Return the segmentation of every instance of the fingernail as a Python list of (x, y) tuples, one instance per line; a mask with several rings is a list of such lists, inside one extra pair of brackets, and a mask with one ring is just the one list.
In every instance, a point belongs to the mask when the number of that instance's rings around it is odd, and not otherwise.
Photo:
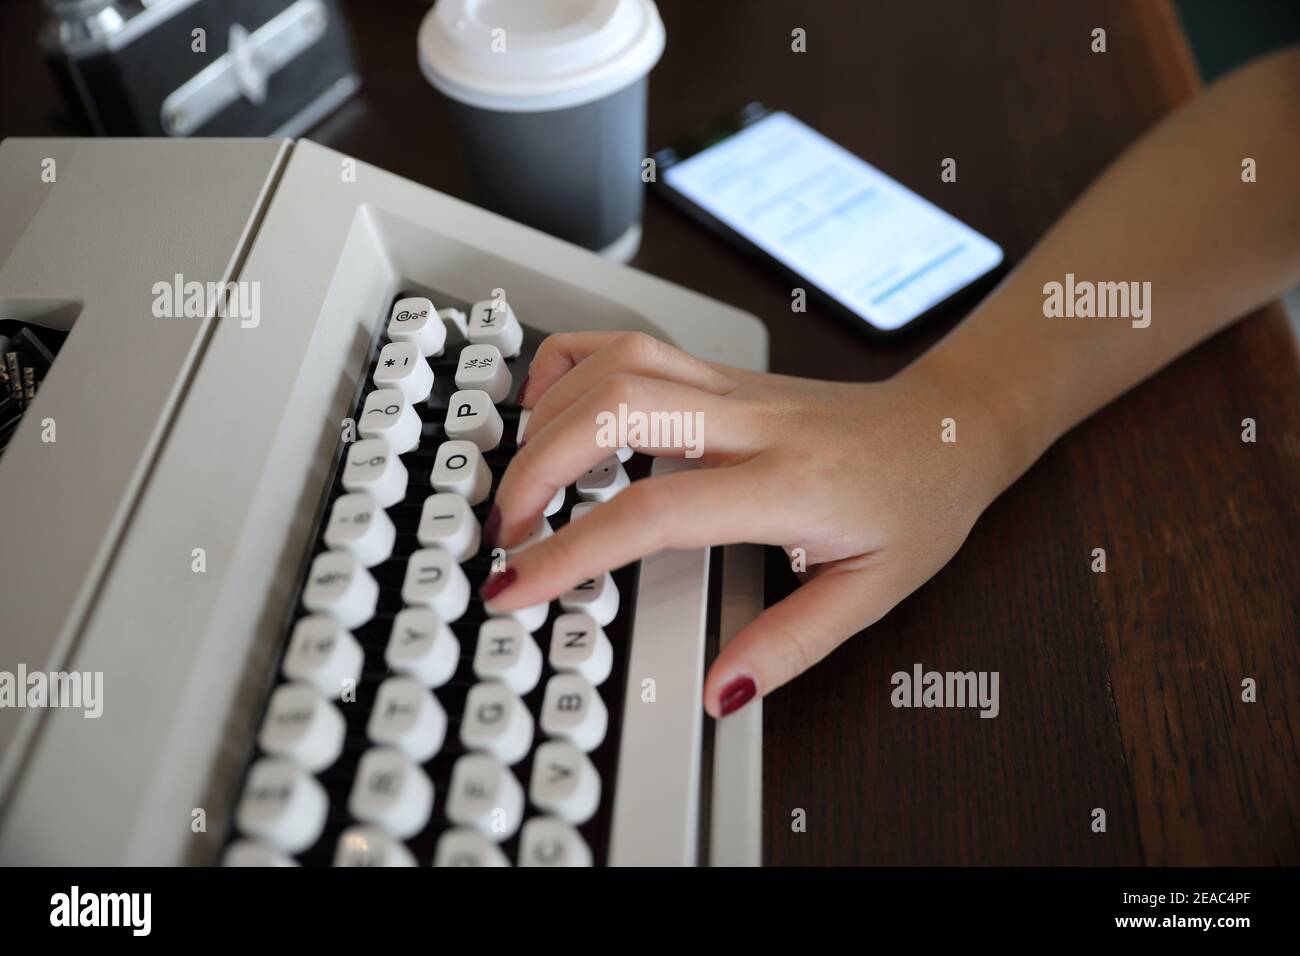
[(499, 507), (493, 503), (483, 528), (483, 534), (484, 540), (488, 548), (494, 548), (496, 545), (501, 523), (501, 515)]
[(530, 376), (526, 374), (520, 385), (517, 393), (516, 404), (522, 407), (530, 377)]
[(732, 680), (721, 693), (719, 703), (721, 716), (726, 716), (738, 710), (752, 699), (756, 693), (756, 685), (753, 679), (747, 675)]
[(480, 592), (481, 599), (486, 603), (498, 596), (517, 579), (517, 570), (513, 567), (508, 567), (503, 571), (489, 574)]

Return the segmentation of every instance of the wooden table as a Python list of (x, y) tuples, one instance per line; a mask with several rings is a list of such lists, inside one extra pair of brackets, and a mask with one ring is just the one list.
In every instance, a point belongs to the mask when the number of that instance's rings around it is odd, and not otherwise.
[[(1068, 435), (990, 509), (952, 563), (887, 617), (765, 703), (765, 859), (774, 864), (1251, 864), (1300, 862), (1300, 361), (1280, 307), (1273, 305), (1217, 336)], [(860, 0), (658, 0), (670, 40), (651, 85), (650, 143), (655, 147), (750, 99), (785, 108), (1001, 243), (1014, 263), (1109, 160), (1198, 85), (1177, 23), (1164, 0), (1074, 3)], [(650, 199), (638, 267), (754, 312), (769, 326), (774, 371), (845, 380), (877, 380), (899, 370), (958, 320), (970, 303), (948, 310), (923, 333), (898, 345), (876, 345), (816, 307), (794, 315), (787, 284), (656, 199)], [(453, 195), (469, 196), (447, 115), (415, 65), (414, 34), (427, 2), (355, 0), (349, 4), (366, 88), (362, 96), (310, 134), (326, 144)], [(0, 135), (69, 133), (56, 94), (24, 39), (35, 30), (29, 4), (7, 4), (0, 20), (7, 68), (0, 100)], [(918, 663), (935, 670), (999, 671), (1001, 716), (984, 721), (972, 710), (895, 710), (889, 705), (890, 675)], [(783, 562), (769, 562), (769, 600), (779, 599), (793, 583)], [(959, 158), (958, 183), (940, 184), (940, 159)], [(1106, 548), (1108, 573), (1090, 573), (1090, 552)], [(1108, 52), (1090, 53), (1090, 32), (1105, 27)], [(1239, 441), (1244, 417), (1258, 421), (1258, 442)], [(793, 28), (806, 29), (808, 53), (790, 51)], [(1241, 701), (1241, 681), (1257, 681), (1258, 702)], [(1093, 810), (1107, 811), (1106, 833), (1092, 832)], [(796, 809), (806, 812), (806, 833), (790, 826)]]

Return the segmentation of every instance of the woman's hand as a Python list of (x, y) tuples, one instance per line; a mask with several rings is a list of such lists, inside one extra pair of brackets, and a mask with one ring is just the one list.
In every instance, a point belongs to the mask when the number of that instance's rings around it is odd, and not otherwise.
[[(766, 694), (815, 664), (850, 636), (873, 623), (942, 567), (958, 550), (980, 513), (1017, 473), (1004, 427), (1007, 417), (986, 398), (952, 386), (970, 376), (944, 376), (919, 368), (878, 384), (833, 383), (751, 372), (703, 362), (648, 336), (634, 333), (553, 334), (539, 349), (522, 391), (521, 405), (532, 410), (524, 444), (503, 477), (484, 533), (490, 546), (514, 547), (529, 533), (556, 489), (569, 485), (614, 449), (597, 446), (600, 412), (701, 412), (703, 453), (698, 467), (636, 481), (613, 499), (515, 556), (483, 586), (493, 611), (509, 611), (551, 599), (580, 582), (659, 550), (749, 542), (802, 550), (807, 569), (802, 586), (742, 629), (720, 654), (705, 680), (704, 707), (715, 717), (732, 712), (756, 694)], [(683, 457), (684, 448), (638, 448), (642, 453)]]

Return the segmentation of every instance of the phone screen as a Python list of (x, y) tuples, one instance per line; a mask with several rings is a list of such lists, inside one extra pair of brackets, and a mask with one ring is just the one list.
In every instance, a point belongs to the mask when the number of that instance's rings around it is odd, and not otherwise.
[(1004, 254), (998, 245), (788, 114), (774, 111), (695, 154), (670, 165), (663, 173), (663, 183), (879, 331), (895, 331), (1001, 264)]

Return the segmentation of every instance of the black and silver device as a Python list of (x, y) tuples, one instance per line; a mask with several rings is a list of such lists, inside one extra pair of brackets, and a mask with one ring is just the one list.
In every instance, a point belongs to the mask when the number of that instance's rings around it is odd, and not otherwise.
[(87, 129), (98, 135), (139, 136), (219, 136), (298, 135), (346, 100), (360, 88), (347, 28), (338, 0), (45, 0), (49, 15), (39, 40), (67, 100)]

